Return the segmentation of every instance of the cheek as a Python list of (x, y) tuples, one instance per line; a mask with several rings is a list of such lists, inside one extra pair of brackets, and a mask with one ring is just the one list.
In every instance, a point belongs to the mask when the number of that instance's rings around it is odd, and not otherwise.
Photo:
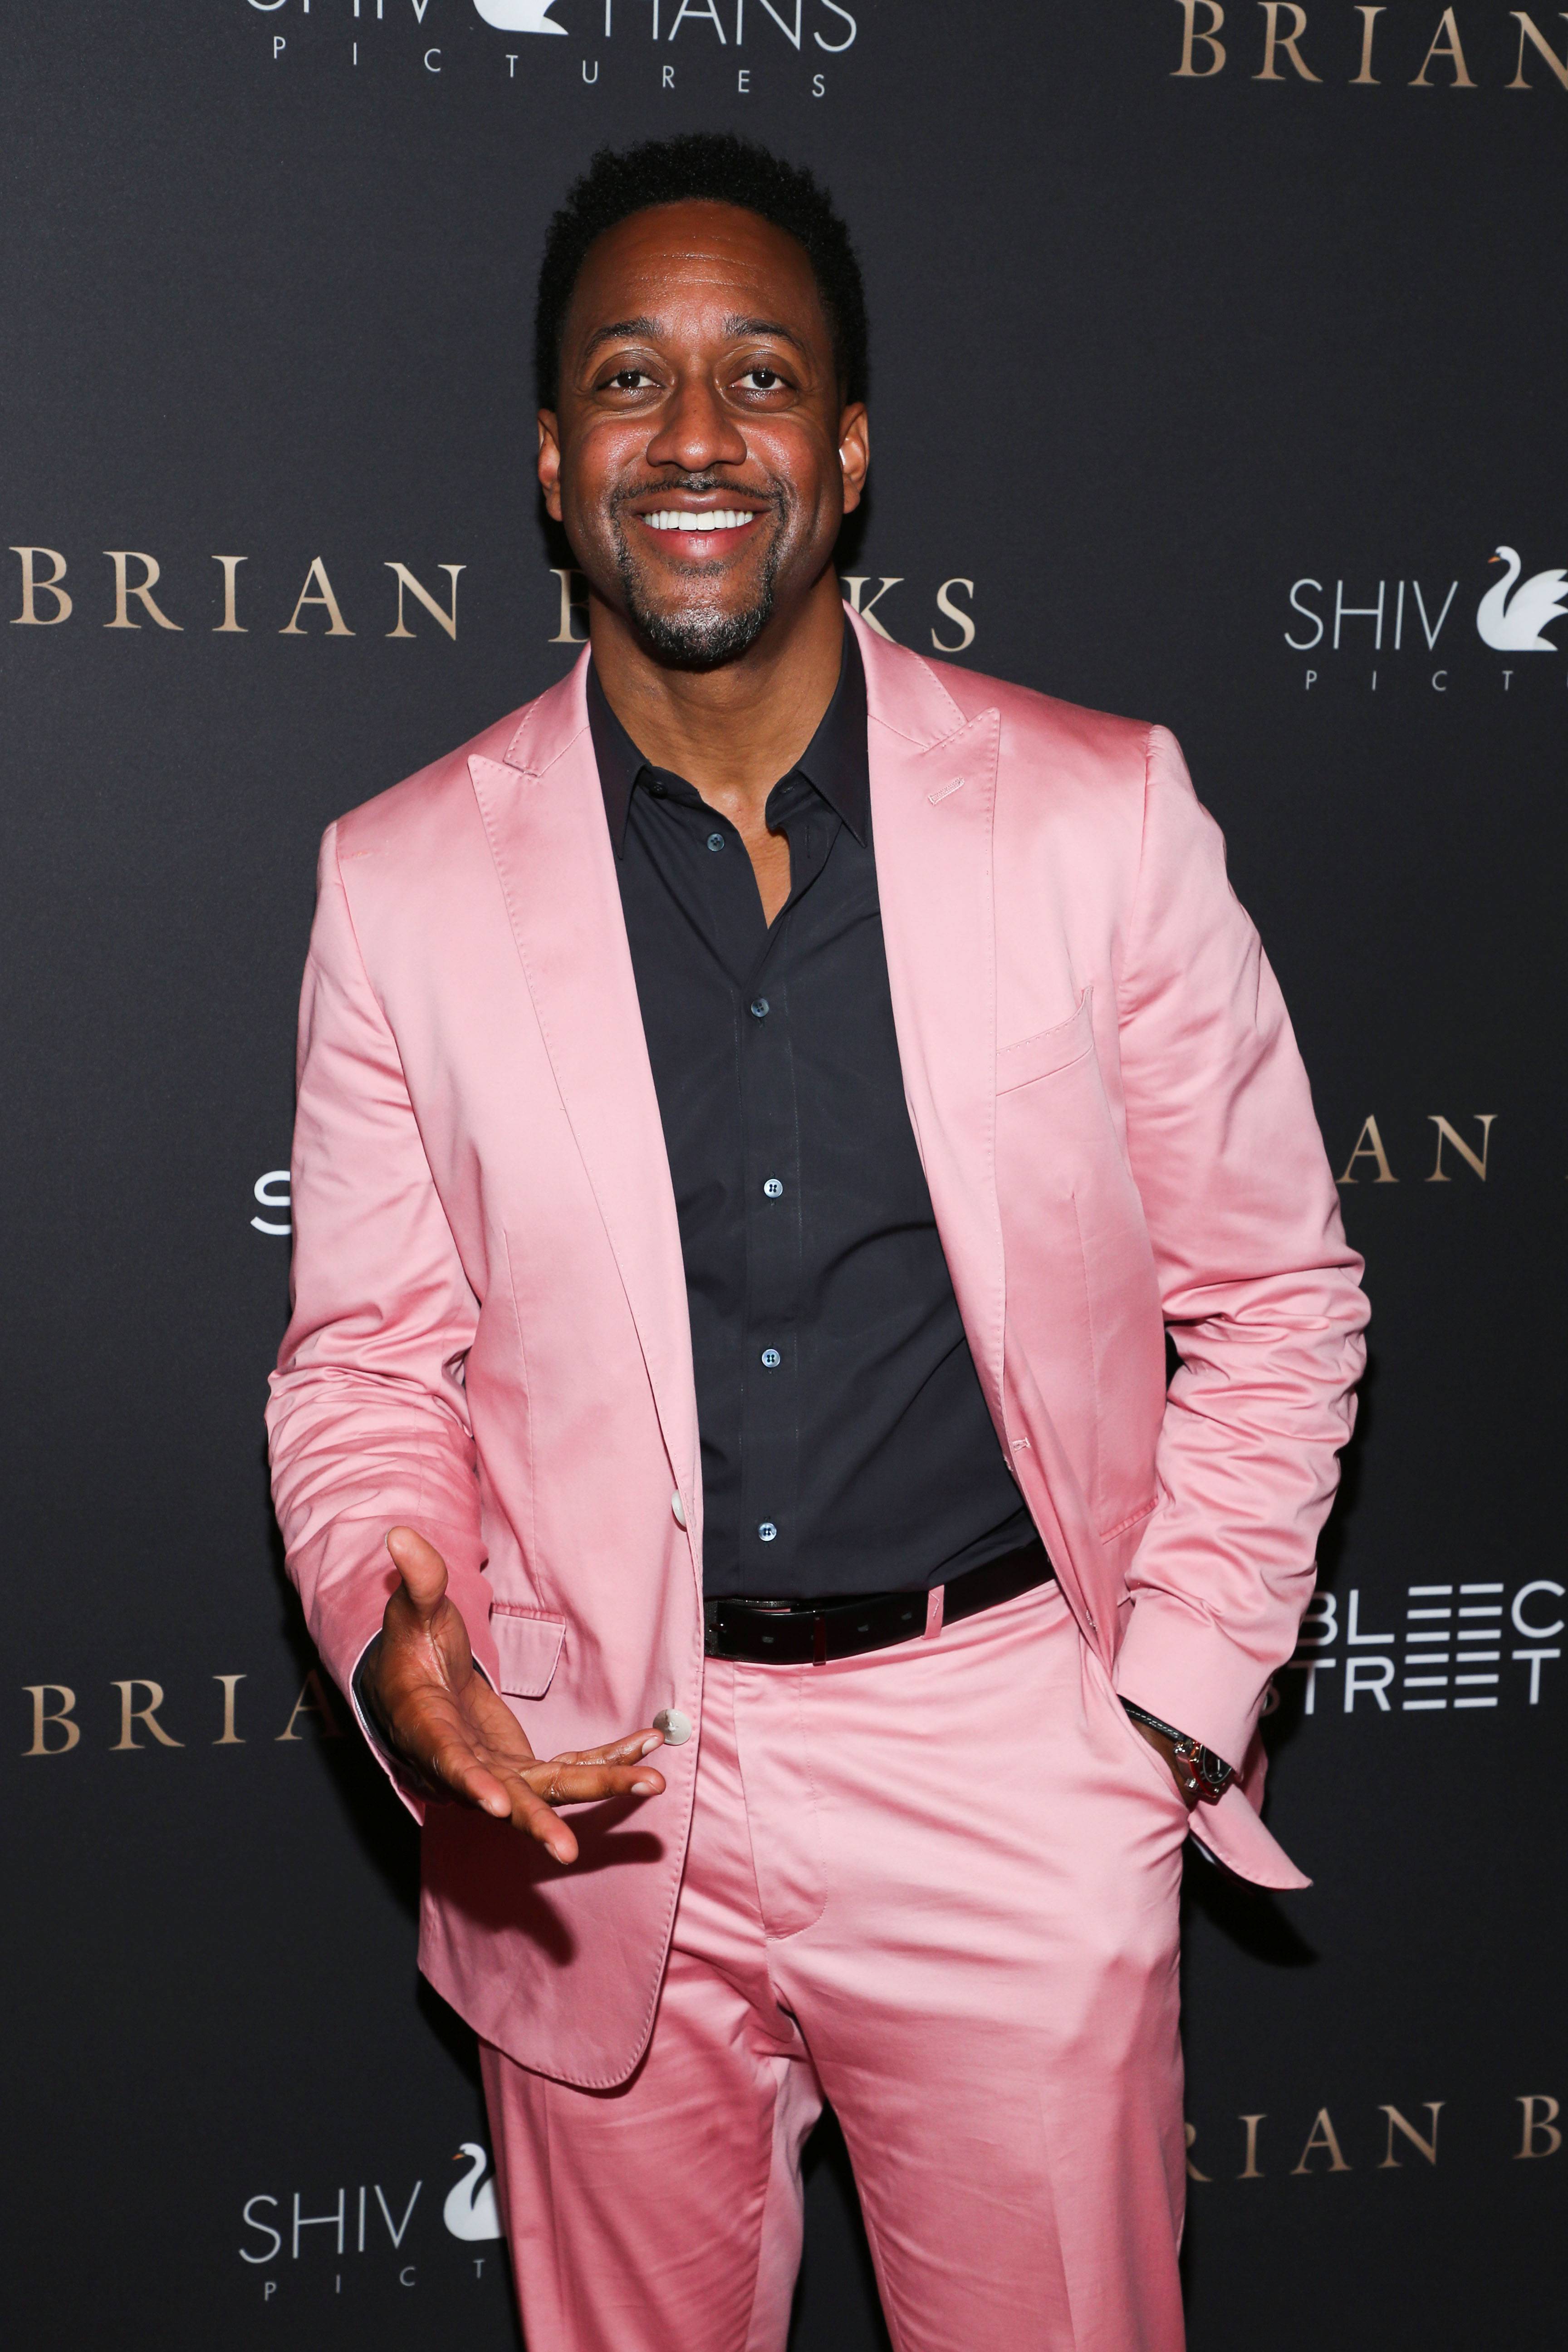
[(752, 455), (772, 477), (784, 486), (792, 530), (811, 532), (822, 519), (836, 515), (839, 506), (840, 477), (836, 450), (826, 449), (816, 436), (781, 435), (763, 439), (752, 436)]
[(618, 481), (641, 476), (641, 455), (647, 440), (632, 440), (622, 428), (591, 430), (574, 438), (562, 462), (561, 483), (563, 498), (571, 509), (589, 519), (606, 509)]

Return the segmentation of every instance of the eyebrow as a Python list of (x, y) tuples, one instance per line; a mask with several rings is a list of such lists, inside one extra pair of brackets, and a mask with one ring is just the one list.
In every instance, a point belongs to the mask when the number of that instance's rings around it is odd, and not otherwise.
[(642, 315), (609, 323), (595, 331), (587, 343), (585, 356), (590, 355), (604, 343), (627, 337), (656, 338), (659, 331), (658, 322), (649, 316)]
[(801, 337), (782, 322), (757, 317), (731, 316), (724, 320), (724, 331), (731, 336), (756, 335), (775, 337), (804, 352), (807, 348)]
[[(584, 357), (590, 357), (603, 345), (624, 338), (641, 337), (656, 341), (662, 331), (660, 322), (646, 314), (605, 324), (595, 331), (588, 340)], [(801, 338), (782, 322), (763, 318), (734, 315), (724, 319), (723, 332), (729, 336), (765, 335), (774, 337), (805, 352), (807, 347)]]

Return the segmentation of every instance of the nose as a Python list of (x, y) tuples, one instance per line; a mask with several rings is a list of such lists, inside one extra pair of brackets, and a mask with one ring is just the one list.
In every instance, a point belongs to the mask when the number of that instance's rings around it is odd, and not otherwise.
[(747, 445), (736, 419), (727, 411), (715, 384), (706, 376), (696, 374), (680, 379), (646, 453), (650, 467), (677, 467), (687, 472), (702, 472), (720, 466), (739, 466), (748, 457)]

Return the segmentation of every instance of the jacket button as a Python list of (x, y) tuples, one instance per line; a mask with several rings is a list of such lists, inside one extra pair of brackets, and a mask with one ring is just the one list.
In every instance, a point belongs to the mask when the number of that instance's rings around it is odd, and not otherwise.
[(687, 1524), (686, 1515), (679, 1491), (676, 1490), (671, 1496), (670, 1506), (674, 1518), (679, 1526), (684, 1528)]
[(672, 1746), (683, 1744), (690, 1738), (693, 1727), (691, 1720), (683, 1711), (672, 1708), (658, 1710), (653, 1718), (653, 1727), (663, 1734), (666, 1743)]

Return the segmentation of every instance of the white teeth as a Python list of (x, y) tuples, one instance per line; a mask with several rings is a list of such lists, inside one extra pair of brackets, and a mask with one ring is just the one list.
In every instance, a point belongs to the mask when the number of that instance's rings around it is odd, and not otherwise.
[(648, 528), (659, 530), (679, 530), (705, 532), (715, 530), (744, 528), (756, 519), (752, 510), (702, 510), (666, 509), (646, 516), (644, 520)]

